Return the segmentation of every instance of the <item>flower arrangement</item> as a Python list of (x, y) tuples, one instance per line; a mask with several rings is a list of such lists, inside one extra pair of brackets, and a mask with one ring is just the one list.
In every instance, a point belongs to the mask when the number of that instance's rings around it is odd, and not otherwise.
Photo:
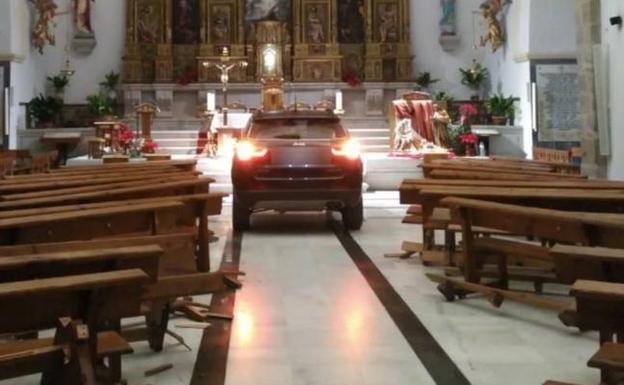
[(468, 68), (459, 68), (462, 77), (461, 84), (464, 85), (474, 91), (479, 91), (482, 85), (489, 76), (489, 71), (474, 60), (472, 67)]
[(467, 145), (473, 145), (477, 144), (478, 140), (478, 136), (471, 132), (467, 133), (465, 133), (460, 135), (459, 137), (462, 144)]
[(158, 144), (151, 139), (140, 138), (132, 129), (131, 130), (126, 122), (122, 122), (118, 124), (118, 136), (117, 141), (123, 154), (128, 155), (133, 158), (137, 158), (141, 156), (141, 154), (153, 154), (158, 148)]
[(480, 113), (479, 112), (477, 108), (474, 104), (464, 104), (459, 107), (459, 112), (461, 119), (461, 124), (464, 126), (470, 126), (472, 121), (472, 117), (476, 116)]
[(145, 140), (141, 149), (141, 152), (145, 154), (153, 154), (158, 148), (159, 147), (157, 142), (156, 142), (151, 139), (146, 139), (148, 140)]
[(350, 71), (343, 76), (343, 81), (347, 83), (350, 87), (357, 87), (361, 85), (362, 81), (359, 75), (353, 71)]
[(464, 104), (459, 107), (460, 121), (459, 125), (452, 126), (449, 133), (453, 149), (457, 155), (474, 156), (476, 150), (475, 148), (479, 138), (472, 132), (471, 128), (472, 118), (480, 113), (474, 104)]

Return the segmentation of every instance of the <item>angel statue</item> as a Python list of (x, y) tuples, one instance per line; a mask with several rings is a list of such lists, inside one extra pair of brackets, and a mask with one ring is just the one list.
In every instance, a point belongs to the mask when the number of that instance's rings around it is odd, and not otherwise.
[(51, 23), (55, 27), (54, 19), (56, 12), (57, 6), (54, 0), (30, 0), (38, 13), (38, 18), (35, 24), (33, 32), (33, 46), (38, 49), (39, 53), (43, 55), (43, 49), (46, 44), (55, 45), (55, 36), (50, 27)]
[(480, 8), (487, 24), (488, 28), (486, 34), (480, 38), (480, 43), (484, 48), (488, 42), (491, 44), (493, 52), (495, 52), (504, 45), (505, 38), (500, 21), (498, 19), (498, 15), (504, 5), (503, 0), (488, 0), (480, 5)]

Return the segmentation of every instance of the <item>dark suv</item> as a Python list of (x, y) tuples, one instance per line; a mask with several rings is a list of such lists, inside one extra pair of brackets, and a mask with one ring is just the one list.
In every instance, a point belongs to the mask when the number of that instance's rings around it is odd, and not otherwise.
[(250, 216), (254, 211), (271, 209), (280, 211), (301, 210), (332, 210), (341, 211), (345, 227), (352, 230), (361, 228), (363, 220), (362, 183), (362, 165), (359, 144), (350, 138), (348, 131), (341, 126), (339, 118), (333, 112), (319, 111), (291, 111), (289, 112), (267, 113), (258, 112), (254, 115), (236, 147), (232, 166), (233, 198), (233, 222), (235, 230), (247, 230), (250, 225)]

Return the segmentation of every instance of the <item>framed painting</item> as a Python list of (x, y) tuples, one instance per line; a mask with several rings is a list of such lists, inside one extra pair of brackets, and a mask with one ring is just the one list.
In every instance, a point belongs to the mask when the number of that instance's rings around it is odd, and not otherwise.
[(363, 0), (345, 0), (338, 3), (338, 39), (341, 44), (363, 44), (365, 41), (365, 5)]
[(174, 44), (184, 45), (195, 44), (199, 43), (200, 25), (200, 21), (199, 0), (178, 0), (173, 3), (173, 40)]
[(291, 22), (291, 0), (246, 0), (245, 5), (245, 23), (246, 35), (249, 39), (253, 35), (255, 23), (267, 20), (275, 20), (283, 22), (290, 26)]

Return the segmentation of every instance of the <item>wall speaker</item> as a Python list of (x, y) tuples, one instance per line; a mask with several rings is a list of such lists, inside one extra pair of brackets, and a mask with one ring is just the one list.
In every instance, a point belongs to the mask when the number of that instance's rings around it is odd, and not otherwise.
[(622, 16), (614, 16), (609, 19), (612, 26), (620, 26), (621, 28), (623, 21)]

